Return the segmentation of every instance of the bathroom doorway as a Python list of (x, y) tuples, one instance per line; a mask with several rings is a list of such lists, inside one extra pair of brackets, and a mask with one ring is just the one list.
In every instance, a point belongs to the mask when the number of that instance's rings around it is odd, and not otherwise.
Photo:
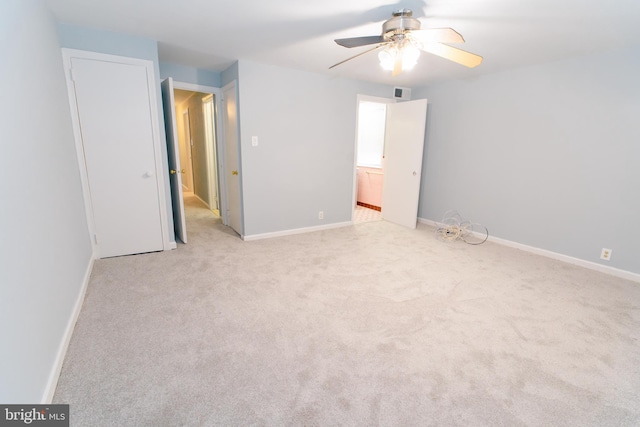
[(396, 100), (390, 99), (358, 95), (356, 144), (355, 159), (355, 200), (352, 218), (354, 223), (368, 222), (381, 219), (382, 199), (382, 193), (384, 178), (384, 150), (386, 111), (387, 104)]

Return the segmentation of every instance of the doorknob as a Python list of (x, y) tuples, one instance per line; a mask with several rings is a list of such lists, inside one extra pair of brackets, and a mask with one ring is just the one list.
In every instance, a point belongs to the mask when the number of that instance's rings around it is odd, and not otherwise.
[(238, 171), (237, 170), (233, 170), (232, 173), (232, 175), (238, 175)]

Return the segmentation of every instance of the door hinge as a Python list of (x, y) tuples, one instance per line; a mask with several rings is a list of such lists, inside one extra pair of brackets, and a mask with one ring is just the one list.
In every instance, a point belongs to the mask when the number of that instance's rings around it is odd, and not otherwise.
[(94, 241), (97, 246), (98, 243), (98, 239), (97, 234), (94, 234)]
[(75, 73), (73, 68), (71, 68), (69, 70), (71, 82), (72, 81), (76, 82), (75, 81)]

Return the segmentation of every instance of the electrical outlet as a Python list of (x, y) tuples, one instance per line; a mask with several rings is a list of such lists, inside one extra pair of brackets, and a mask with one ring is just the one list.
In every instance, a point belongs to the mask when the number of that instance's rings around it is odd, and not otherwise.
[(324, 219), (324, 215), (323, 211), (319, 211), (318, 217), (321, 221), (322, 220)]
[(603, 260), (605, 260), (609, 261), (611, 258), (612, 251), (611, 249), (603, 248), (601, 252), (600, 258)]

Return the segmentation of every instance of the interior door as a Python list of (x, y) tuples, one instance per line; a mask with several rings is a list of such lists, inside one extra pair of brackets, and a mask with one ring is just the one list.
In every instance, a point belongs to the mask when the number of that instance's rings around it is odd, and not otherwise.
[(162, 96), (167, 144), (168, 162), (170, 170), (170, 180), (173, 212), (174, 226), (176, 235), (183, 243), (187, 244), (187, 235), (183, 197), (182, 178), (184, 171), (181, 167), (180, 156), (180, 149), (177, 130), (173, 81), (170, 76), (162, 82)]
[(159, 186), (157, 173), (154, 135), (147, 69), (145, 66), (113, 61), (71, 57), (71, 63), (75, 100), (80, 128), (98, 257), (104, 257), (163, 250), (163, 235)]
[(236, 87), (235, 83), (231, 83), (223, 88), (223, 116), (225, 143), (225, 178), (227, 193), (227, 211), (228, 225), (242, 236), (241, 207), (240, 182), (239, 167), (239, 146), (237, 126), (237, 102)]
[(382, 206), (381, 217), (391, 222), (411, 228), (416, 228), (424, 142), (426, 121), (427, 103), (426, 99), (417, 100), (387, 105), (387, 112), (385, 138), (384, 168), (385, 174), (383, 185)]

